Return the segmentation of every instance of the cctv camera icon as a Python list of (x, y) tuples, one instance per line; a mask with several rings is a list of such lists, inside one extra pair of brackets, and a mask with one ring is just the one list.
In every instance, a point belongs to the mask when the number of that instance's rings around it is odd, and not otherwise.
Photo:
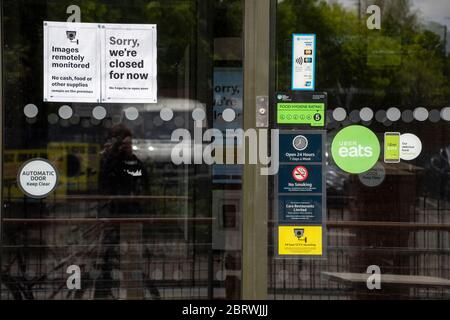
[[(305, 237), (304, 236), (304, 229), (300, 229), (296, 228), (295, 230), (294, 228), (294, 234), (300, 242), (301, 241), (305, 241), (303, 242), (307, 243), (307, 237)], [(305, 238), (303, 239), (302, 239), (303, 237)]]
[(69, 40), (70, 41), (78, 44), (79, 42), (79, 40), (75, 40), (76, 36), (76, 31), (66, 31), (66, 35)]
[(76, 31), (66, 31), (67, 38), (72, 41), (76, 38)]

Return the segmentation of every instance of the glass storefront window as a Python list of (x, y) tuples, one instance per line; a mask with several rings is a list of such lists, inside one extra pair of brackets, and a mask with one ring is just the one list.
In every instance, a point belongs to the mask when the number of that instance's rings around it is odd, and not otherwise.
[[(233, 182), (226, 170), (216, 172), (206, 165), (174, 165), (171, 160), (171, 150), (175, 144), (170, 137), (175, 129), (185, 129), (193, 135), (193, 116), (203, 117), (203, 127), (228, 126), (216, 113), (221, 110), (212, 103), (221, 99), (220, 92), (214, 93), (213, 86), (231, 85), (242, 88), (242, 1), (89, 1), (79, 3), (81, 22), (132, 24), (157, 24), (157, 29), (158, 104), (48, 103), (42, 100), (43, 60), (43, 21), (66, 21), (71, 14), (65, 13), (74, 1), (50, 1), (3, 1), (3, 112), (4, 116), (3, 185), (1, 284), (1, 299), (177, 299), (236, 298), (240, 296), (240, 186), (239, 167)], [(60, 177), (58, 186), (51, 196), (37, 201), (23, 195), (16, 182), (17, 170), (24, 161), (36, 157), (49, 159), (57, 168)], [(81, 289), (73, 292), (66, 287), (67, 267), (77, 265), (81, 271)], [(242, 95), (234, 98), (242, 110)], [(214, 215), (222, 218), (219, 225)], [(239, 121), (232, 124), (239, 128)]]
[[(449, 211), (450, 179), (450, 54), (450, 5), (447, 0), (99, 0), (76, 1), (60, 0), (1, 0), (1, 68), (2, 84), (0, 255), (0, 299), (153, 299), (283, 299), (448, 299), (450, 295), (450, 218)], [(323, 162), (313, 164), (323, 177), (324, 199), (301, 208), (323, 210), (323, 252), (316, 257), (279, 255), (279, 195), (278, 182), (287, 177), (298, 182), (308, 179), (308, 168), (300, 165), (288, 174), (260, 175), (261, 163), (221, 163), (209, 163), (203, 152), (214, 146), (214, 158), (242, 151), (254, 133), (257, 138), (246, 153), (262, 147), (261, 133), (278, 132), (277, 93), (302, 94), (293, 89), (293, 66), (312, 62), (294, 55), (293, 35), (314, 35), (315, 67), (314, 93), (326, 100), (326, 110), (313, 116), (324, 121), (323, 134)], [(157, 103), (74, 102), (49, 102), (44, 99), (45, 22), (61, 22), (70, 26), (75, 22), (98, 24), (151, 25), (157, 26)], [(380, 153), (368, 170), (360, 173), (352, 161), (339, 161), (340, 157), (360, 157), (365, 148), (337, 155), (332, 144), (343, 130), (356, 125), (380, 142)], [(33, 198), (18, 185), (18, 172), (26, 162), (38, 158), (55, 167), (59, 178), (56, 187), (44, 198)], [(290, 222), (291, 238), (306, 245), (305, 228)], [(244, 128), (248, 137), (220, 141), (217, 136)], [(281, 134), (274, 142), (268, 133), (267, 150), (283, 150)], [(308, 147), (308, 139), (303, 136), (287, 144), (297, 150)], [(174, 150), (186, 152), (189, 164), (179, 164), (174, 160)], [(67, 278), (79, 273), (79, 288), (71, 289)], [(181, 147), (173, 137), (175, 131), (189, 137)], [(305, 127), (284, 126), (285, 134), (299, 133)], [(76, 42), (76, 30), (67, 33), (67, 41)], [(381, 273), (381, 286), (368, 280)], [(202, 136), (209, 129), (215, 129), (212, 137)], [(403, 153), (403, 144), (415, 146)], [(298, 192), (288, 200), (294, 206)], [(301, 117), (293, 111), (284, 117)]]
[[(278, 0), (276, 32), (276, 91), (289, 91), (291, 83), (291, 45), (292, 33), (314, 33), (317, 37), (317, 91), (328, 92), (327, 137), (327, 259), (269, 260), (270, 296), (275, 299), (420, 299), (425, 298), (448, 299), (449, 259), (448, 170), (449, 126), (447, 112), (449, 97), (449, 37), (448, 33), (450, 4), (446, 1), (306, 1)], [(415, 160), (396, 163), (386, 163), (381, 154), (372, 180), (363, 175), (349, 174), (338, 167), (332, 156), (331, 143), (339, 131), (352, 125), (362, 125), (376, 133), (383, 147), (386, 132), (415, 134), (421, 140), (422, 152)], [(367, 283), (369, 266), (378, 266), (382, 273), (382, 290), (368, 290)], [(367, 9), (371, 4), (380, 8), (380, 29), (370, 29), (377, 14)]]

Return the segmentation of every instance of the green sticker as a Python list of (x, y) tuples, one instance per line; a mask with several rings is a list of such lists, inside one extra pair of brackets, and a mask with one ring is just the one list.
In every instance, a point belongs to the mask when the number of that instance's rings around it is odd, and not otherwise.
[(353, 125), (343, 129), (337, 134), (333, 140), (331, 150), (333, 159), (338, 167), (347, 172), (357, 174), (365, 172), (371, 169), (378, 161), (380, 153), (380, 143), (376, 135), (369, 129), (365, 127), (357, 125)]
[(304, 124), (317, 127), (324, 126), (325, 122), (324, 118), (325, 114), (325, 107), (324, 103), (277, 103), (277, 124)]
[(384, 154), (384, 161), (387, 163), (399, 163), (400, 161), (400, 133), (392, 132), (387, 132), (385, 133)]

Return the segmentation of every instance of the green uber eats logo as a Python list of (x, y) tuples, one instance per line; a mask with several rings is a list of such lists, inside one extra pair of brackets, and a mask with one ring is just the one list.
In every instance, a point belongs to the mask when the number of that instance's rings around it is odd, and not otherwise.
[(365, 127), (357, 125), (353, 125), (343, 129), (334, 137), (332, 144), (331, 152), (336, 165), (344, 171), (355, 174), (363, 173), (371, 169), (375, 165), (379, 158), (380, 152), (380, 144), (376, 135), (369, 129)]

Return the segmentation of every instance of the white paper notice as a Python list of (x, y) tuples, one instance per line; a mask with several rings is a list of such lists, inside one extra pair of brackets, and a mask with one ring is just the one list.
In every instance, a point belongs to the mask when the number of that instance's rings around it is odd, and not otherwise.
[(316, 36), (313, 34), (293, 34), (292, 53), (292, 90), (315, 90), (315, 82)]
[(102, 37), (102, 46), (103, 50), (102, 54), (104, 62), (103, 75), (103, 91), (102, 100), (105, 102), (118, 102), (135, 103), (144, 102), (156, 103), (157, 99), (156, 34), (156, 25), (131, 25), (107, 24), (102, 26), (104, 33)]
[(78, 102), (137, 103), (157, 103), (157, 25), (123, 24), (71, 23), (63, 22), (44, 22), (44, 101), (55, 102)]
[(74, 23), (44, 22), (44, 101), (63, 102), (99, 102), (100, 96), (100, 53), (98, 49), (98, 45), (100, 41), (97, 24)]

